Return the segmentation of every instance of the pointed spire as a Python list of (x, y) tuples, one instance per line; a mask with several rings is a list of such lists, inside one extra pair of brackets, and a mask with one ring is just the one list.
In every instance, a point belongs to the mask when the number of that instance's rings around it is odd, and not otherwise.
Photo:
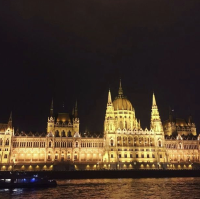
[(12, 110), (9, 117), (8, 125), (11, 129), (12, 127)]
[(150, 129), (152, 129), (156, 132), (163, 132), (163, 128), (159, 113), (158, 107), (157, 106), (155, 96), (153, 92), (152, 106), (151, 119)]
[(156, 101), (154, 93), (153, 94), (152, 106), (156, 106)]
[(192, 124), (190, 123), (192, 123), (192, 118), (191, 113), (188, 118), (188, 123)]
[(171, 107), (169, 105), (169, 121), (172, 122), (173, 121), (173, 117)]
[(111, 93), (109, 88), (108, 97), (108, 103), (106, 104), (111, 105), (112, 104)]
[(74, 117), (77, 118), (78, 116), (78, 112), (77, 99), (75, 105)]
[(119, 97), (123, 97), (123, 91), (121, 82), (121, 78), (120, 80), (119, 90), (118, 93)]
[(12, 123), (12, 110), (9, 117), (9, 123), (11, 121)]
[(50, 117), (53, 117), (53, 97), (52, 100), (50, 110)]

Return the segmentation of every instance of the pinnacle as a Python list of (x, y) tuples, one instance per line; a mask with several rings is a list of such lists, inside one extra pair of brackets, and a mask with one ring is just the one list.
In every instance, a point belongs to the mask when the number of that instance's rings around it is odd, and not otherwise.
[(121, 78), (120, 81), (119, 89), (118, 93), (119, 97), (122, 97), (123, 95), (123, 91), (121, 82)]
[(156, 106), (156, 101), (154, 93), (153, 94), (152, 106)]
[(111, 93), (109, 88), (108, 97), (108, 104), (112, 104)]

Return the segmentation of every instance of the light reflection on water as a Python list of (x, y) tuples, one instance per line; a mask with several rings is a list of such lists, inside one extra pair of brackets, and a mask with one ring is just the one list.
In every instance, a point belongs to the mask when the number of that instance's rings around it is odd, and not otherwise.
[(152, 178), (144, 178), (140, 179), (98, 179), (76, 180), (58, 180), (58, 185), (56, 188), (36, 189), (0, 189), (0, 198), (13, 198), (18, 199), (31, 198), (35, 199), (66, 198), (124, 198), (148, 198), (152, 199), (157, 198), (176, 198), (180, 199), (185, 198), (200, 198), (200, 178), (158, 178), (160, 179)]

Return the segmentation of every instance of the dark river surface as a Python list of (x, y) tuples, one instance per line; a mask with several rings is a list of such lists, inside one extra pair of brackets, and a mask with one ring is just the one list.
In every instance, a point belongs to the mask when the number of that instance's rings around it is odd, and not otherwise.
[(67, 180), (58, 180), (58, 185), (56, 188), (34, 189), (0, 189), (0, 198), (4, 199), (9, 198), (22, 199), (26, 198), (39, 199), (48, 199), (55, 198), (53, 199), (64, 198), (123, 198), (162, 198), (175, 198), (180, 199), (187, 198), (200, 198), (200, 178), (142, 178), (140, 179), (101, 179)]

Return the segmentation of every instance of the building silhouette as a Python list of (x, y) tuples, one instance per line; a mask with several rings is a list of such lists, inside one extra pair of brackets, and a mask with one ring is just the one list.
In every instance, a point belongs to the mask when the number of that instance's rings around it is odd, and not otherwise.
[(47, 121), (47, 134), (38, 134), (19, 132), (18, 130), (14, 131), (12, 124), (12, 113), (11, 113), (7, 124), (0, 124), (0, 170), (26, 170), (30, 171), (43, 170), (54, 170), (83, 169), (87, 170), (110, 169), (192, 169), (195, 165), (199, 165), (200, 136), (197, 135), (195, 125), (192, 121), (192, 117), (189, 116), (188, 121), (178, 118), (174, 118), (170, 109), (169, 114), (169, 119), (162, 123), (160, 118), (159, 111), (156, 101), (155, 95), (152, 96), (152, 106), (151, 113), (150, 128), (142, 129), (139, 121), (136, 117), (135, 111), (131, 103), (123, 94), (121, 79), (118, 94), (118, 95), (112, 102), (111, 91), (109, 89), (104, 125), (104, 133), (103, 137), (89, 137), (86, 135), (81, 135), (79, 131), (79, 125), (78, 108), (76, 103), (71, 115), (68, 113), (62, 113), (54, 114), (53, 107), (53, 99), (50, 108), (50, 114)]

